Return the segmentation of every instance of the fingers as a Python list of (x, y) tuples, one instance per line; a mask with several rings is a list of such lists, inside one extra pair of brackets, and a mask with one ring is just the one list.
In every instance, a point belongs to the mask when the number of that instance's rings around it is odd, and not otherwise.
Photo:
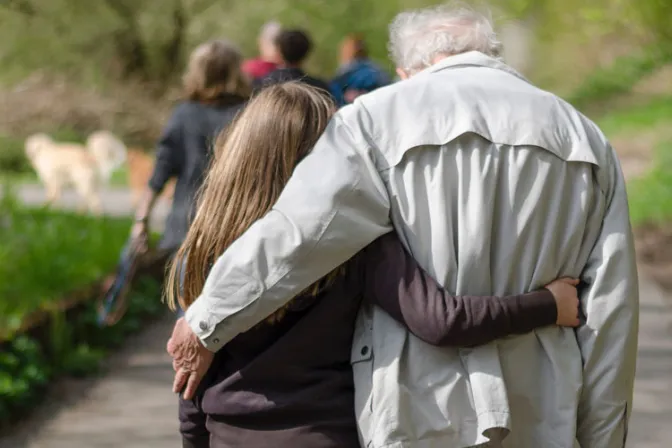
[(580, 283), (580, 280), (577, 278), (567, 277), (563, 277), (559, 279), (558, 280), (571, 285), (576, 286)]
[(179, 369), (176, 374), (173, 385), (173, 393), (178, 393), (182, 390), (189, 379), (190, 374), (191, 373), (183, 369)]
[(573, 324), (573, 327), (578, 327), (580, 324), (580, 320), (579, 316), (580, 312), (580, 302), (577, 297), (577, 299), (575, 301), (576, 313)]
[(172, 336), (167, 342), (166, 346), (166, 350), (170, 356), (174, 357), (176, 349), (176, 346), (173, 341)]
[(194, 372), (189, 376), (186, 388), (182, 397), (187, 400), (191, 400), (194, 396), (196, 392), (198, 386), (202, 378), (202, 376)]
[(178, 344), (176, 341), (175, 336), (179, 333), (180, 325), (183, 323), (184, 319), (182, 316), (181, 318), (177, 319), (172, 332), (171, 336), (167, 342), (166, 349), (169, 354), (174, 358), (178, 348)]

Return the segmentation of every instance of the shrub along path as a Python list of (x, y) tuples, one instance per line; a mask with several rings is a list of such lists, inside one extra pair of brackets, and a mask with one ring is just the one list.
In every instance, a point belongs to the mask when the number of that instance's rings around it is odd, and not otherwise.
[[(29, 421), (25, 422), (13, 435), (0, 439), (0, 448), (101, 448), (106, 447), (170, 448), (180, 446), (177, 434), (176, 398), (171, 392), (172, 371), (169, 359), (165, 353), (165, 343), (171, 331), (173, 320), (168, 316), (128, 343), (126, 348), (112, 358), (106, 375), (96, 380), (70, 381)], [(666, 448), (672, 438), (672, 348), (672, 303), (661, 289), (643, 274), (640, 279), (641, 315), (639, 354), (634, 410), (628, 446), (639, 448)], [(105, 212), (117, 214), (130, 213), (130, 194), (119, 189), (104, 193)], [(19, 195), (27, 202), (39, 203), (44, 197), (39, 187), (25, 186)], [(166, 207), (160, 205), (157, 218), (165, 217)], [(74, 197), (66, 194), (66, 206), (72, 206)]]

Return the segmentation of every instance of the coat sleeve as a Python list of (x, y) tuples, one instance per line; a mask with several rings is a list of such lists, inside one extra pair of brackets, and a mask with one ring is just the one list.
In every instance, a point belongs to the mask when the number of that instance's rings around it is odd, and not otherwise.
[(625, 446), (628, 420), (631, 414), (636, 361), (639, 309), (638, 282), (633, 238), (630, 222), (625, 183), (616, 155), (610, 147), (611, 153), (609, 163), (606, 167), (607, 187), (604, 192), (605, 212), (600, 233), (582, 273), (582, 281), (588, 285), (579, 296), (587, 322), (576, 331), (583, 362), (583, 385), (579, 403), (577, 437), (580, 446), (590, 448), (612, 448)]
[(370, 153), (368, 138), (350, 129), (341, 117), (342, 110), (333, 118), (312, 152), (298, 165), (275, 206), (266, 216), (255, 223), (218, 258), (207, 278), (202, 294), (187, 310), (186, 318), (191, 328), (210, 350), (216, 351), (237, 335), (249, 329), (267, 317), (312, 283), (346, 261), (376, 238), (391, 229), (388, 196)]
[(154, 192), (159, 193), (162, 191), (169, 179), (178, 175), (183, 164), (184, 160), (183, 128), (185, 115), (182, 106), (178, 106), (173, 113), (165, 127), (159, 140), (157, 149), (155, 165), (149, 182), (149, 186)]
[(466, 347), (484, 344), (505, 336), (526, 333), (534, 329), (554, 324), (557, 319), (557, 308), (553, 294), (545, 289), (525, 294), (502, 297), (492, 296), (453, 296), (427, 274), (404, 248), (395, 233), (390, 233), (377, 240), (365, 250), (365, 298), (378, 305), (420, 339), (437, 346)]

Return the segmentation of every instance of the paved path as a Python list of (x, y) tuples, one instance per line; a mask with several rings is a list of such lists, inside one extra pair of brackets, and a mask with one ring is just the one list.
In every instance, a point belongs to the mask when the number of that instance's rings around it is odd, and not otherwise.
[(635, 387), (634, 410), (630, 426), (630, 434), (628, 446), (634, 448), (669, 448), (672, 444), (672, 301), (653, 283), (640, 274), (640, 326), (637, 374)]
[[(106, 188), (102, 193), (103, 213), (107, 215), (116, 216), (126, 216), (132, 213), (131, 196), (130, 191), (124, 188)], [(34, 205), (40, 205), (45, 203), (46, 197), (44, 189), (38, 185), (26, 184), (17, 189), (17, 195), (24, 203)], [(152, 228), (156, 229), (160, 231), (163, 227), (164, 222), (170, 208), (170, 203), (163, 199), (159, 199), (155, 206), (151, 221)], [(65, 190), (59, 204), (62, 208), (76, 210), (80, 202), (79, 198), (73, 190)]]
[[(171, 374), (170, 362), (163, 350), (172, 325), (172, 318), (168, 317), (128, 344), (126, 349), (113, 358), (108, 373), (96, 381), (83, 381), (71, 383), (66, 392), (56, 397), (11, 438), (0, 439), (0, 448), (105, 448), (109, 447), (168, 448), (179, 446), (176, 430), (176, 397), (170, 392)], [(628, 446), (632, 448), (669, 448), (672, 438), (672, 302), (644, 275), (640, 275), (641, 318), (639, 353), (634, 409)], [(127, 212), (130, 207), (122, 205), (126, 194), (117, 190), (106, 193), (106, 211), (116, 214)], [(40, 201), (39, 189), (34, 188), (21, 191), (21, 197), (30, 202)], [(85, 393), (78, 392), (83, 386)]]
[(177, 425), (177, 397), (170, 392), (173, 372), (169, 358), (165, 351), (165, 343), (171, 332), (174, 319), (170, 314), (143, 333), (130, 340), (122, 351), (113, 356), (103, 376), (96, 380), (70, 380), (58, 385), (58, 389), (37, 412), (11, 436), (0, 440), (0, 448), (177, 448), (181, 446)]

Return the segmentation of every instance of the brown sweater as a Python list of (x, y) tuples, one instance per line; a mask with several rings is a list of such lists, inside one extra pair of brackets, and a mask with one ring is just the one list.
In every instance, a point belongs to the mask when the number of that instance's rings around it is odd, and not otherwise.
[(430, 344), (455, 347), (479, 345), (508, 335), (525, 333), (555, 323), (557, 316), (555, 300), (547, 289), (506, 297), (470, 296), (452, 296), (424, 271), (404, 249), (395, 234), (391, 233), (380, 238), (348, 262), (347, 273), (317, 297), (300, 297), (280, 321), (273, 324), (263, 323), (234, 339), (218, 353), (196, 399), (192, 401), (180, 400), (180, 426), (184, 447), (199, 448), (249, 447), (353, 448), (359, 447), (354, 409), (354, 388), (350, 360), (354, 324), (363, 297), (381, 307), (418, 337)]

